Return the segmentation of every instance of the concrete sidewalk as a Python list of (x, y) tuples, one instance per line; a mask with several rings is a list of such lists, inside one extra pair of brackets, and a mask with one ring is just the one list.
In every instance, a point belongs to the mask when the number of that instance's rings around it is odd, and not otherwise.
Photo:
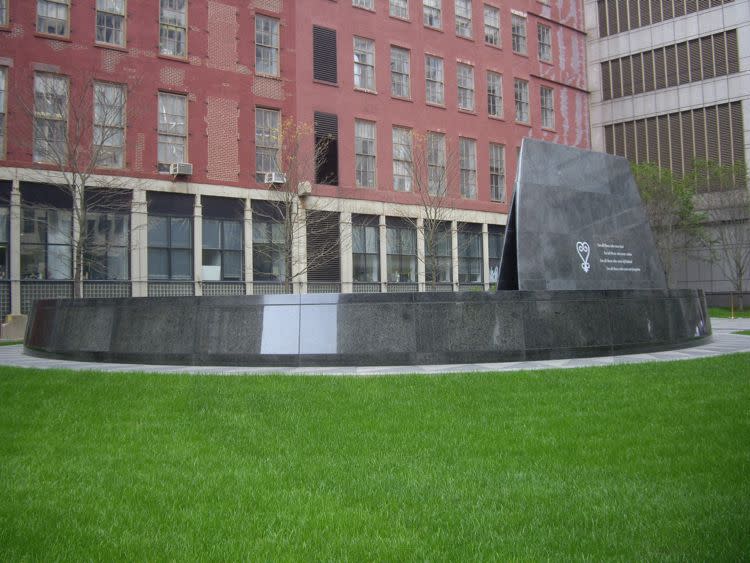
[(750, 319), (712, 319), (713, 338), (710, 343), (695, 347), (669, 351), (640, 354), (540, 361), (528, 361), (493, 363), (436, 365), (356, 367), (284, 367), (264, 368), (221, 366), (183, 366), (103, 363), (71, 361), (36, 358), (24, 354), (22, 345), (0, 346), (0, 365), (44, 369), (93, 370), (107, 372), (138, 372), (231, 375), (270, 374), (305, 375), (349, 375), (362, 376), (408, 374), (442, 374), (458, 372), (511, 371), (597, 366), (656, 361), (665, 361), (711, 357), (738, 352), (750, 352), (750, 336), (734, 334), (738, 330), (750, 330)]

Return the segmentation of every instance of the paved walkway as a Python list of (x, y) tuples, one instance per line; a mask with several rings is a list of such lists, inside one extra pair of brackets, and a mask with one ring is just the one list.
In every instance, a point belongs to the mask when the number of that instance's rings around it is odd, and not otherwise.
[(597, 366), (656, 361), (665, 361), (711, 357), (738, 352), (750, 352), (750, 336), (734, 334), (738, 330), (750, 330), (750, 319), (712, 319), (713, 337), (712, 342), (701, 346), (677, 350), (651, 353), (572, 359), (492, 363), (436, 365), (357, 367), (335, 367), (329, 368), (311, 367), (287, 368), (283, 367), (267, 368), (213, 366), (180, 366), (83, 362), (35, 358), (24, 354), (22, 345), (16, 345), (0, 347), (0, 365), (46, 369), (95, 370), (109, 372), (147, 372), (226, 375), (258, 374), (319, 375), (360, 375), (364, 376), (412, 373), (423, 374), (441, 374), (457, 372), (506, 371)]

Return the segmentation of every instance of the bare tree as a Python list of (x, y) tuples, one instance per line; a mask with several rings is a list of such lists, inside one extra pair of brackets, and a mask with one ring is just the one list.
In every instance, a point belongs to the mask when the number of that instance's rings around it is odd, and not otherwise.
[(747, 185), (747, 171), (743, 163), (731, 165), (723, 165), (710, 161), (701, 160), (696, 162), (689, 180), (703, 187), (708, 193), (700, 194), (700, 204), (706, 211), (706, 241), (712, 257), (731, 284), (738, 297), (738, 309), (743, 310), (744, 305), (743, 294), (750, 269), (750, 192)]
[[(68, 77), (52, 74), (36, 73), (34, 81), (34, 94), (32, 100), (20, 98), (18, 102), (31, 128), (31, 135), (22, 132), (18, 139), (30, 139), (35, 175), (38, 180), (61, 191), (71, 201), (71, 220), (72, 274), (75, 298), (83, 295), (83, 280), (103, 267), (101, 256), (114, 241), (105, 235), (110, 225), (127, 236), (129, 225), (115, 225), (106, 215), (117, 213), (127, 214), (130, 210), (127, 193), (135, 187), (133, 179), (109, 175), (104, 183), (101, 176), (125, 167), (124, 143), (128, 112), (127, 103), (128, 86), (97, 81), (90, 77), (71, 84)], [(44, 216), (45, 227), (49, 218)]]
[(268, 200), (254, 206), (254, 221), (260, 220), (281, 229), (270, 229), (274, 244), (254, 245), (256, 256), (260, 256), (271, 262), (280, 262), (279, 274), (272, 276), (283, 284), (283, 288), (287, 292), (300, 285), (310, 272), (319, 270), (338, 261), (341, 247), (352, 242), (342, 240), (339, 225), (339, 214), (322, 201), (311, 194), (311, 188), (316, 179), (316, 175), (324, 166), (328, 147), (332, 141), (329, 137), (315, 139), (313, 126), (287, 118), (277, 125), (268, 128), (269, 139), (264, 142), (258, 160), (264, 163), (263, 168), (272, 172), (258, 174), (257, 180), (266, 184), (270, 191)]

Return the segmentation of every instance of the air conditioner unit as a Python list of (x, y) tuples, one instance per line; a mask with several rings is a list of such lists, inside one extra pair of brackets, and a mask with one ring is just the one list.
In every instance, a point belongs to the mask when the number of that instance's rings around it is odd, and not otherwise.
[(283, 173), (275, 172), (266, 172), (264, 178), (264, 183), (269, 184), (286, 184), (286, 177)]
[(303, 181), (298, 184), (298, 195), (302, 197), (310, 195), (312, 192), (312, 187), (310, 181)]
[(193, 167), (191, 163), (171, 163), (169, 170), (170, 174), (174, 176), (181, 175), (192, 175), (193, 171)]

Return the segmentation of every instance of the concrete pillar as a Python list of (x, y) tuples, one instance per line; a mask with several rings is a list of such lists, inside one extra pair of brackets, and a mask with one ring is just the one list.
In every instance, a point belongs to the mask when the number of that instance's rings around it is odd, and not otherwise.
[(353, 293), (353, 275), (352, 214), (348, 212), (342, 212), (340, 215), (339, 230), (340, 228), (340, 241), (339, 245), (340, 249), (341, 293)]
[(194, 295), (198, 296), (202, 295), (202, 211), (201, 194), (196, 194), (194, 199), (193, 230), (193, 252), (194, 262), (193, 266), (194, 276)]
[(482, 275), (484, 290), (487, 291), (490, 289), (489, 266), (489, 232), (487, 223), (482, 223)]
[(246, 294), (253, 294), (253, 255), (252, 236), (253, 232), (252, 221), (252, 208), (250, 198), (246, 198), (244, 202), (243, 240), (244, 268), (243, 277), (245, 281), (245, 288)]
[(293, 232), (291, 266), (292, 270), (293, 290), (294, 293), (307, 293), (307, 274), (306, 267), (307, 263), (306, 240), (306, 210), (300, 206), (299, 201), (295, 201), (292, 212), (294, 216), (296, 224), (291, 227)]
[(451, 254), (453, 289), (454, 291), (458, 291), (459, 287), (459, 282), (458, 278), (459, 274), (458, 255), (458, 242), (457, 221), (453, 220), (451, 223)]
[(387, 264), (387, 232), (386, 217), (382, 214), (379, 218), (379, 247), (380, 255), (379, 259), (380, 263), (380, 276), (381, 292), (387, 292), (388, 271)]
[(9, 243), (10, 254), (9, 273), (11, 301), (11, 309), (10, 314), (15, 315), (21, 315), (21, 272), (20, 259), (21, 229), (21, 203), (20, 184), (18, 180), (13, 180), (10, 203), (10, 215), (9, 220), (10, 224)]
[(131, 211), (131, 239), (130, 243), (132, 296), (137, 297), (144, 297), (148, 295), (148, 223), (146, 191), (142, 189), (135, 189), (132, 194)]
[(418, 291), (423, 292), (426, 290), (426, 278), (425, 255), (424, 219), (422, 217), (418, 217), (416, 221), (417, 269), (417, 273)]

